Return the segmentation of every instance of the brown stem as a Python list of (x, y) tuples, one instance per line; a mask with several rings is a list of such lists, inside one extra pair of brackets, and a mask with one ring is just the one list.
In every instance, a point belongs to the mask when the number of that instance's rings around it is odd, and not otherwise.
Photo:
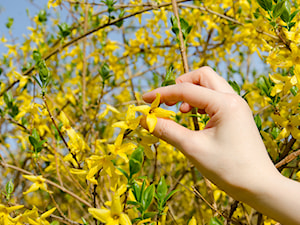
[(81, 169), (81, 167), (76, 157), (76, 156), (71, 150), (63, 136), (54, 119), (53, 115), (52, 115), (47, 103), (47, 101), (45, 95), (42, 96), (42, 97), (46, 107), (48, 113), (55, 127), (58, 132), (60, 137), (63, 141), (65, 145), (69, 151), (73, 158), (76, 162), (78, 166), (79, 169)]
[[(74, 193), (70, 191), (64, 187), (61, 186), (45, 178), (45, 183), (47, 183), (57, 188), (73, 197), (80, 202), (88, 206), (88, 207), (92, 207), (92, 205), (88, 202), (83, 199)], [(26, 170), (20, 168), (10, 164), (6, 163), (2, 160), (1, 159), (0, 164), (1, 166), (5, 168), (10, 168), (28, 175), (35, 175), (30, 172)]]
[(290, 162), (296, 158), (300, 155), (300, 150), (296, 150), (298, 151), (292, 152), (292, 153), (288, 155), (280, 161), (279, 162), (275, 164), (275, 166), (277, 169), (280, 168), (284, 165)]
[[(179, 37), (180, 45), (180, 49), (182, 61), (184, 69), (184, 72), (187, 73), (189, 72), (188, 61), (187, 59), (186, 48), (183, 37), (180, 21), (178, 10), (177, 2), (176, 0), (172, 0), (173, 11), (175, 16), (177, 20), (179, 32), (178, 37)], [(195, 115), (194, 117), (192, 117), (195, 131), (200, 129), (199, 126), (198, 119)], [(192, 109), (192, 114), (197, 115), (197, 109), (195, 108)]]

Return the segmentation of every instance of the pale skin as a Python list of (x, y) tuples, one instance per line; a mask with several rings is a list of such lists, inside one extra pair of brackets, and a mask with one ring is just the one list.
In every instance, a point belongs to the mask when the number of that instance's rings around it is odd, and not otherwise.
[[(180, 76), (173, 85), (156, 89), (143, 95), (144, 101), (151, 103), (155, 98), (158, 91), (161, 96), (161, 102), (171, 106), (181, 101), (180, 111), (184, 113), (188, 112), (194, 107), (198, 108), (200, 113), (206, 113), (210, 116), (210, 120), (204, 130), (198, 131), (192, 131), (168, 119), (159, 118), (153, 134), (176, 147), (184, 153), (193, 163), (202, 174), (234, 198), (248, 204), (262, 213), (285, 225), (300, 225), (300, 183), (286, 178), (279, 173), (270, 159), (255, 123), (250, 108), (242, 98), (236, 94), (229, 84), (209, 67), (203, 67), (199, 69)], [(147, 126), (142, 122), (143, 127)]]

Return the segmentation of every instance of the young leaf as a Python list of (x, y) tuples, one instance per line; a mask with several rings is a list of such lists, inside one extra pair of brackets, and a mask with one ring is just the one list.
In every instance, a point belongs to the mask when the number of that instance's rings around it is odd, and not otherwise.
[(291, 7), (290, 1), (286, 0), (285, 2), (284, 0), (283, 11), (280, 17), (281, 17), (282, 20), (287, 23), (290, 21), (290, 17)]
[(281, 16), (281, 15), (283, 12), (285, 8), (284, 6), (285, 2), (284, 0), (279, 2), (275, 5), (275, 6), (273, 10), (273, 18), (277, 18), (277, 17)]
[(265, 10), (267, 11), (271, 11), (272, 7), (272, 0), (257, 0), (258, 4)]
[(216, 217), (214, 217), (210, 219), (209, 224), (210, 225), (223, 225), (223, 223)]
[(122, 170), (124, 169), (118, 168), (117, 168), (127, 179), (128, 181), (129, 179), (129, 175), (125, 172), (127, 171)]
[(6, 192), (7, 194), (11, 194), (14, 190), (14, 185), (12, 181), (12, 179), (10, 179), (8, 183), (7, 181), (6, 188)]
[(257, 114), (254, 118), (254, 120), (257, 126), (258, 130), (261, 130), (262, 126), (262, 122), (260, 116)]
[(29, 136), (29, 140), (31, 144), (34, 148), (35, 149), (36, 149), (38, 145), (38, 141), (32, 136)]
[(228, 82), (237, 94), (240, 95), (241, 89), (240, 91), (240, 86), (238, 85), (236, 81), (230, 81)]
[(140, 195), (141, 191), (140, 186), (135, 182), (133, 182), (132, 186), (131, 186), (133, 190), (133, 195), (134, 193), (135, 199), (139, 202), (140, 202), (140, 198), (141, 194)]
[(163, 200), (167, 193), (167, 186), (164, 176), (162, 176), (157, 185), (156, 191), (158, 199), (161, 201)]
[(154, 196), (155, 188), (154, 184), (151, 184), (151, 185), (147, 187), (142, 196), (141, 202), (143, 207), (144, 211), (147, 210), (150, 205), (152, 201)]
[(175, 193), (179, 191), (180, 190), (176, 189), (172, 191), (165, 197), (165, 199), (163, 201), (161, 206), (164, 207), (166, 203)]
[(174, 74), (174, 68), (173, 64), (171, 64), (168, 69), (166, 74), (165, 79), (162, 84), (161, 86), (164, 87), (162, 86), (166, 86), (176, 84)]
[(138, 173), (141, 169), (142, 164), (136, 160), (134, 159), (130, 159), (129, 161), (130, 175), (130, 179), (134, 174)]

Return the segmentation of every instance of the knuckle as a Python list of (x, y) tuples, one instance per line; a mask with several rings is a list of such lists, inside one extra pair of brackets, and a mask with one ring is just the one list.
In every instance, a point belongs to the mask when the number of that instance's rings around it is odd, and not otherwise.
[(232, 112), (238, 112), (242, 110), (244, 111), (245, 110), (251, 111), (247, 103), (243, 98), (236, 94), (226, 94), (227, 98), (226, 102), (225, 100), (225, 105), (229, 111), (230, 110)]

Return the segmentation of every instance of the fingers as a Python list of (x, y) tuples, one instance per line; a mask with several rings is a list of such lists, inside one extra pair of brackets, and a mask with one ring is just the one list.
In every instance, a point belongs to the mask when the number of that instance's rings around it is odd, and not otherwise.
[(151, 92), (147, 93), (143, 95), (143, 99), (147, 102), (151, 102), (156, 98), (156, 93), (160, 93), (161, 97), (161, 103), (165, 103), (168, 105), (174, 104), (178, 102), (182, 101), (188, 104), (190, 106), (184, 105), (182, 106), (183, 110), (189, 110), (189, 107), (195, 107), (203, 110), (211, 116), (215, 114), (224, 104), (224, 94), (215, 91), (204, 87), (199, 86), (189, 83), (180, 83), (178, 84), (159, 88)]
[(201, 67), (201, 68), (182, 75), (180, 77), (176, 79), (176, 83), (182, 83), (186, 82), (191, 83), (205, 87), (219, 92), (228, 93), (235, 93), (231, 86), (228, 83), (225, 79), (217, 74), (214, 70), (209, 67)]
[[(191, 149), (189, 148), (191, 147), (187, 145), (192, 145), (193, 140), (194, 140), (193, 136), (195, 136), (195, 132), (184, 127), (171, 120), (163, 118), (157, 118), (158, 120), (154, 130), (153, 133), (155, 136), (169, 143), (179, 149), (185, 154), (187, 154), (184, 149)], [(146, 129), (148, 129), (147, 126), (145, 118), (144, 117), (141, 121), (141, 125)], [(199, 141), (200, 136), (201, 135), (197, 134), (197, 138)], [(185, 140), (190, 140), (188, 141)]]

